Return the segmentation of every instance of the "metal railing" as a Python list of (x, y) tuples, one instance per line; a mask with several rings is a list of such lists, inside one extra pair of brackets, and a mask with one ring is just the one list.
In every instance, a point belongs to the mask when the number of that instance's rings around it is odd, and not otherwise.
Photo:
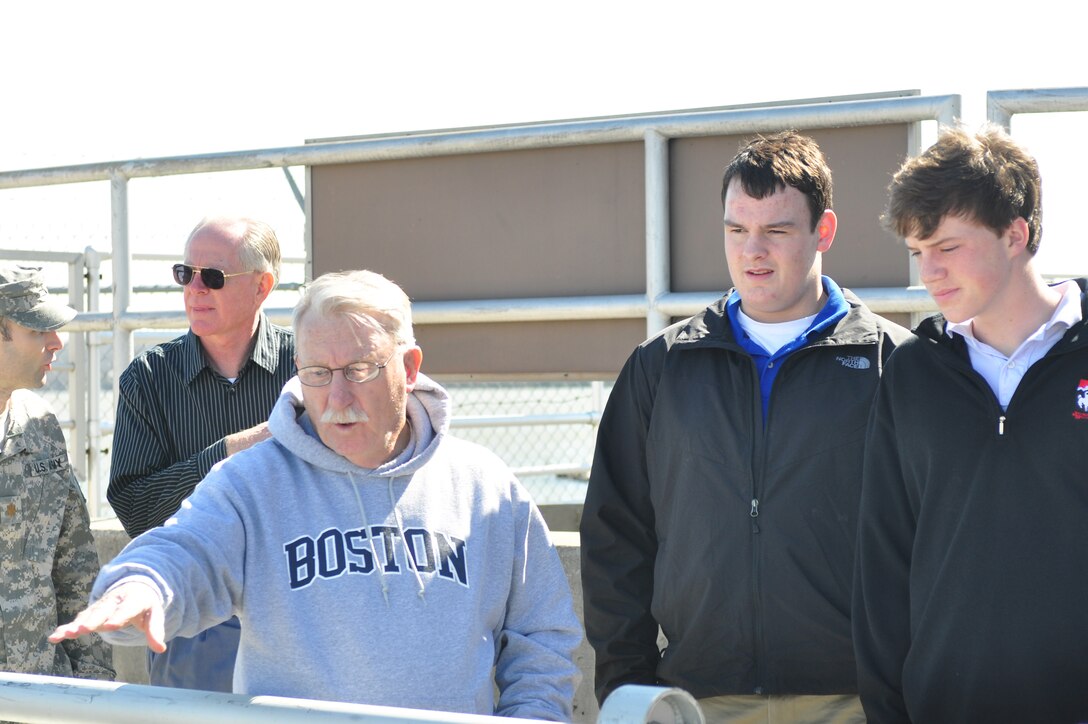
[[(360, 724), (494, 724), (500, 722), (528, 722), (532, 720), (272, 696), (251, 696), (81, 679), (0, 672), (0, 716), (3, 720), (36, 724), (144, 724), (150, 720), (160, 724), (188, 724), (192, 722), (242, 724), (342, 724), (348, 722)], [(695, 700), (686, 692), (673, 688), (629, 685), (616, 689), (603, 704), (598, 721), (602, 724), (641, 724), (667, 720), (676, 724), (703, 724), (704, 718)]]
[[(65, 167), (0, 172), (0, 189), (107, 180), (111, 182), (112, 230), (115, 298), (113, 314), (76, 321), (92, 329), (112, 328), (125, 331), (152, 324), (171, 324), (163, 317), (132, 312), (129, 308), (130, 297), (127, 181), (134, 178), (292, 166), (308, 166), (637, 141), (645, 143), (647, 291), (645, 295), (546, 299), (484, 300), (422, 304), (415, 311), (419, 322), (537, 321), (559, 319), (605, 319), (645, 317), (649, 335), (666, 326), (670, 309), (698, 309), (698, 304), (687, 297), (705, 299), (708, 295), (672, 295), (668, 285), (669, 273), (668, 139), (766, 132), (788, 127), (814, 129), (928, 121), (951, 123), (960, 113), (960, 95), (876, 98), (823, 103), (708, 110), (455, 131), (371, 137), (270, 149), (88, 164)], [(122, 333), (115, 338), (115, 368), (121, 369), (131, 356), (131, 337)]]
[[(65, 261), (69, 266), (69, 299), (81, 314), (65, 329), (86, 334), (71, 348), (72, 420), (63, 422), (74, 431), (74, 448), (90, 452), (76, 467), (92, 489), (98, 488), (102, 477), (95, 451), (102, 449), (102, 437), (110, 432), (97, 395), (80, 394), (100, 378), (95, 333), (112, 331), (113, 369), (122, 370), (132, 358), (132, 331), (182, 329), (188, 326), (183, 311), (135, 311), (130, 308), (132, 255), (128, 246), (128, 179), (209, 172), (412, 158), (642, 140), (645, 146), (646, 294), (418, 302), (413, 311), (418, 324), (439, 324), (571, 320), (645, 319), (648, 336), (659, 331), (671, 318), (691, 315), (713, 301), (719, 292), (674, 293), (670, 288), (668, 177), (670, 139), (710, 135), (753, 133), (788, 127), (820, 128), (928, 121), (949, 124), (961, 113), (959, 95), (875, 97), (831, 102), (705, 110), (425, 133), (368, 137), (279, 148), (181, 157), (132, 160), (0, 173), (0, 189), (108, 180), (111, 185), (113, 253), (102, 254), (88, 247), (83, 254), (1, 251), (6, 259)], [(1013, 114), (1088, 110), (1088, 88), (990, 91), (987, 95), (988, 118), (1008, 127)], [(929, 313), (936, 308), (923, 289), (912, 287), (853, 289), (876, 313)], [(97, 309), (99, 269), (105, 258), (113, 265), (113, 304), (110, 312)], [(273, 307), (266, 312), (275, 323), (289, 324), (291, 309)], [(512, 424), (510, 419), (492, 418), (457, 422), (464, 427), (495, 423)], [(584, 476), (587, 463), (552, 466)], [(593, 410), (584, 422), (595, 426)], [(98, 494), (88, 494), (95, 507)]]
[[(419, 323), (544, 321), (562, 319), (593, 319), (646, 318), (648, 336), (665, 327), (671, 313), (698, 309), (712, 294), (673, 294), (670, 289), (668, 179), (668, 139), (715, 135), (766, 132), (788, 127), (812, 129), (934, 120), (950, 124), (960, 113), (959, 95), (880, 98), (817, 104), (684, 112), (667, 114), (367, 138), (270, 149), (152, 159), (142, 159), (0, 173), (0, 189), (107, 180), (111, 183), (114, 298), (113, 311), (76, 320), (72, 329), (130, 331), (138, 328), (177, 325), (177, 314), (131, 312), (130, 297), (127, 181), (132, 178), (303, 165), (307, 166), (636, 141), (645, 142), (647, 291), (645, 295), (460, 301), (422, 303), (413, 311)], [(122, 369), (132, 355), (131, 335), (115, 334), (114, 369)], [(880, 290), (871, 294), (873, 303), (892, 308), (896, 303), (881, 304), (885, 293), (924, 307), (924, 299), (912, 300), (908, 290)], [(281, 318), (285, 310), (270, 310)]]
[[(86, 309), (66, 329), (75, 332), (112, 332), (112, 369), (123, 370), (133, 356), (133, 330), (187, 328), (183, 311), (153, 312), (131, 310), (132, 287), (128, 222), (128, 183), (130, 179), (293, 166), (307, 166), (637, 141), (645, 144), (646, 294), (630, 295), (419, 302), (413, 310), (416, 323), (465, 323), (644, 318), (648, 335), (658, 332), (672, 317), (690, 315), (714, 300), (720, 292), (674, 293), (670, 288), (668, 173), (669, 169), (669, 139), (716, 135), (767, 132), (789, 127), (812, 129), (930, 121), (949, 123), (961, 113), (959, 95), (931, 96), (889, 94), (844, 100), (664, 113), (410, 134), (371, 136), (353, 140), (325, 141), (298, 146), (189, 156), (130, 160), (61, 167), (0, 172), (0, 189), (100, 181), (110, 182), (113, 299), (112, 310)], [(901, 289), (855, 289), (877, 313), (929, 311), (933, 308), (923, 290)], [(98, 505), (99, 471), (95, 470), (94, 452), (102, 447), (94, 436), (109, 428), (100, 424), (103, 415), (82, 405), (77, 422), (77, 449), (88, 450), (92, 459), (85, 465), (91, 503)], [(97, 285), (100, 256), (87, 250), (88, 280)], [(288, 324), (290, 309), (274, 308), (266, 310), (273, 322)], [(116, 399), (118, 375), (114, 373), (113, 386)], [(307, 261), (306, 278), (313, 276)], [(584, 472), (586, 463), (573, 466)], [(73, 288), (79, 288), (73, 271)]]
[(987, 91), (987, 116), (988, 120), (1010, 131), (1012, 115), (1023, 113), (1039, 113), (1088, 111), (1088, 88), (1059, 88), (1055, 89), (1032, 89)]
[(159, 724), (190, 724), (194, 722), (241, 724), (343, 724), (350, 721), (359, 724), (494, 724), (499, 721), (531, 721), (523, 719), (500, 720), (498, 717), (383, 707), (271, 696), (249, 696), (114, 682), (7, 673), (0, 675), (0, 716), (5, 721), (24, 722), (32, 724), (144, 724), (151, 720)]

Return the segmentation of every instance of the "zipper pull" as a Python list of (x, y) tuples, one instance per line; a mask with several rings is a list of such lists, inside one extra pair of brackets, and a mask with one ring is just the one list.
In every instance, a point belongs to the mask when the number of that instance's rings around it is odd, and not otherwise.
[(757, 518), (759, 514), (758, 508), (759, 504), (758, 499), (753, 498), (751, 502), (750, 517), (753, 518)]
[(998, 435), (1003, 437), (1004, 433), (1004, 424), (1006, 419), (1004, 415), (1000, 415), (998, 421)]

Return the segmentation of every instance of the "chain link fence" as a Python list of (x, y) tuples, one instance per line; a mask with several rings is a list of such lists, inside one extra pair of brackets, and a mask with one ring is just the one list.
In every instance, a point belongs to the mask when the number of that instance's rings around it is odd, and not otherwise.
[[(512, 468), (539, 505), (583, 503), (599, 417), (612, 381), (457, 382), (439, 380), (449, 392), (453, 402), (453, 434), (482, 445), (493, 451)], [(66, 345), (59, 355), (45, 387), (38, 391), (50, 403), (64, 427), (71, 454), (76, 458), (73, 436), (74, 424), (69, 391), (72, 343), (78, 342), (80, 334), (67, 335)], [(102, 373), (98, 389), (104, 427), (111, 430), (114, 413), (112, 357), (108, 333), (89, 333), (96, 337), (95, 349)], [(91, 452), (104, 476), (108, 473), (112, 437), (105, 436), (100, 449)], [(143, 332), (135, 336), (135, 353), (173, 336), (169, 334)], [(100, 488), (100, 510), (107, 511), (104, 483)]]
[(611, 383), (593, 381), (589, 382), (533, 382), (453, 383), (446, 385), (453, 399), (455, 435), (481, 444), (494, 451), (513, 467), (539, 504), (582, 504), (584, 498), (600, 412)]

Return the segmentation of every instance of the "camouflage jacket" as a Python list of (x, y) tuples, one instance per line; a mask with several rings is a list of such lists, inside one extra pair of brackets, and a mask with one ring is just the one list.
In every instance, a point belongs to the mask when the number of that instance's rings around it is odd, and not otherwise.
[(113, 680), (112, 649), (95, 634), (53, 645), (45, 639), (57, 625), (71, 621), (86, 605), (99, 565), (85, 501), (69, 464), (65, 440), (56, 418), (42, 398), (23, 389), (12, 393), (7, 434), (0, 444), (0, 564), (2, 571), (0, 594), (0, 669), (15, 672)]

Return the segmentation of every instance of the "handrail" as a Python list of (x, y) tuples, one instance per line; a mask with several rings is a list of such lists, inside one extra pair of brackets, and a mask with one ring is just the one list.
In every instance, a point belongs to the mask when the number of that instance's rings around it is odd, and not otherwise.
[(935, 120), (947, 124), (960, 115), (960, 95), (915, 96), (783, 106), (684, 112), (640, 116), (506, 126), (425, 134), (399, 134), (344, 141), (327, 141), (296, 146), (172, 157), (127, 160), (45, 168), (0, 172), (0, 189), (96, 181), (293, 166), (307, 166), (545, 148), (615, 142), (642, 142), (649, 131), (667, 138), (765, 132), (788, 127), (805, 128), (831, 128)]
[[(664, 294), (652, 302), (642, 295), (589, 296), (581, 297), (467, 300), (413, 303), (413, 321), (417, 324), (452, 324), (599, 319), (643, 319), (652, 308), (668, 316), (677, 317), (690, 316), (712, 303), (722, 295), (721, 291)], [(935, 304), (922, 287), (899, 288), (860, 288), (851, 290), (877, 314), (936, 311)], [(131, 311), (117, 317), (119, 327), (126, 330), (149, 329), (187, 329), (188, 323), (183, 310), (165, 310), (140, 312)], [(76, 332), (109, 330), (113, 328), (114, 315), (107, 312), (79, 313), (63, 330)], [(292, 308), (267, 308), (264, 312), (273, 323), (290, 325)]]
[(0, 672), (0, 716), (3, 720), (47, 724), (146, 724), (149, 720), (159, 724), (190, 724), (194, 722), (234, 724), (339, 724), (349, 722), (360, 724), (496, 724), (500, 722), (528, 722), (533, 720), (313, 700), (273, 696), (253, 696), (92, 680)]
[[(451, 324), (497, 322), (645, 319), (647, 336), (657, 333), (673, 317), (691, 315), (717, 298), (721, 292), (673, 293), (669, 284), (669, 139), (719, 135), (739, 135), (793, 128), (818, 129), (936, 121), (949, 124), (960, 112), (960, 96), (878, 95), (861, 97), (817, 99), (741, 107), (697, 109), (646, 114), (325, 140), (295, 146), (176, 157), (134, 159), (69, 166), (0, 172), (0, 189), (98, 181), (110, 183), (112, 250), (102, 257), (112, 260), (112, 311), (81, 312), (65, 330), (76, 332), (112, 331), (112, 366), (115, 372), (124, 368), (132, 358), (132, 331), (139, 329), (185, 329), (188, 325), (181, 312), (139, 312), (129, 309), (132, 296), (128, 181), (135, 178), (293, 166), (309, 166), (627, 142), (645, 145), (646, 207), (646, 285), (644, 294), (583, 297), (417, 302), (413, 308), (415, 320), (421, 324)], [(879, 312), (930, 310), (925, 294), (911, 289), (865, 290), (861, 297)], [(268, 309), (268, 317), (278, 324), (290, 324), (290, 309)], [(109, 431), (97, 416), (84, 424), (97, 426), (95, 435)], [(88, 439), (92, 452), (98, 449), (97, 440)], [(112, 375), (116, 398), (119, 374)]]
[(987, 118), (992, 122), (1003, 126), (1006, 131), (1010, 130), (1012, 115), (1020, 113), (1032, 113), (1088, 111), (1088, 87), (1066, 88), (1001, 90), (987, 92)]
[[(93, 680), (0, 672), (0, 715), (4, 720), (39, 724), (144, 724), (152, 720), (157, 724), (188, 724), (192, 722), (242, 724), (339, 724), (349, 722), (360, 724), (489, 724), (527, 722), (535, 720), (262, 695), (254, 696)], [(675, 688), (628, 685), (620, 687), (608, 697), (601, 709), (601, 721), (628, 724), (641, 724), (652, 721), (672, 721), (678, 724), (701, 724), (705, 721), (695, 701), (688, 692)], [(667, 712), (674, 714), (671, 719), (661, 718)]]

